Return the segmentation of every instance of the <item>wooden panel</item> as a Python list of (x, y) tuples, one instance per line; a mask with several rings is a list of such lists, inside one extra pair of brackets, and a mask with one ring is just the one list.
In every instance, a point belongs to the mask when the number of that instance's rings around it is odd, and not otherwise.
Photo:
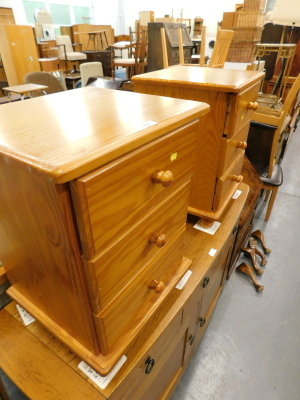
[(47, 347), (37, 338), (28, 331), (26, 327), (13, 318), (5, 309), (0, 311), (0, 325), (1, 337), (0, 341), (1, 367), (4, 368), (5, 372), (22, 391), (29, 398), (35, 400), (60, 400), (71, 399), (82, 400), (91, 399), (104, 400), (105, 398), (83, 378), (56, 354)]
[[(198, 123), (193, 123), (180, 130), (173, 132), (158, 140), (94, 172), (78, 180), (74, 184), (73, 191), (77, 206), (77, 216), (81, 230), (81, 237), (85, 256), (88, 260), (96, 251), (109, 245), (114, 240), (125, 233), (128, 228), (136, 223), (148, 211), (166, 196), (172, 193), (174, 186), (181, 182), (183, 178), (192, 174), (195, 160), (194, 150), (198, 132)], [(160, 184), (151, 182), (152, 173), (157, 170), (171, 171), (174, 177), (174, 183), (168, 187), (164, 187)]]
[(23, 84), (23, 78), (28, 73), (36, 71), (40, 71), (40, 67), (38, 59), (38, 53), (33, 32), (33, 28), (29, 26), (11, 25), (0, 25), (0, 51), (7, 77), (9, 86)]
[[(126, 346), (138, 332), (155, 311), (163, 302), (186, 271), (187, 265), (180, 260), (180, 255), (183, 254), (183, 235), (186, 227), (166, 246), (166, 251), (154, 259), (133, 281), (120, 292), (119, 296), (114, 299), (97, 317), (97, 321), (99, 325), (101, 349), (105, 348), (103, 355), (114, 347)], [(149, 286), (155, 280), (162, 284), (162, 290), (158, 292)]]
[(236, 160), (231, 169), (222, 176), (217, 180), (216, 191), (214, 199), (214, 203), (213, 208), (217, 210), (223, 202), (233, 194), (239, 183), (233, 180), (232, 181), (232, 176), (237, 176), (241, 173), (244, 154), (244, 150)]
[[(182, 365), (184, 351), (186, 339), (186, 317), (183, 321), (181, 308), (160, 336), (158, 337), (153, 345), (147, 349), (147, 352), (139, 361), (112, 394), (109, 400), (116, 400), (122, 398), (122, 400), (143, 399), (158, 399), (159, 395), (155, 396), (155, 390), (163, 391), (168, 385), (178, 370)], [(155, 362), (151, 373), (145, 374), (146, 362), (149, 356)], [(173, 363), (167, 362), (173, 359)], [(149, 389), (151, 395), (147, 395)]]
[(0, 23), (3, 24), (15, 24), (14, 14), (13, 13), (13, 9), (10, 8), (0, 7)]
[[(143, 267), (148, 261), (158, 253), (164, 251), (165, 247), (158, 247), (153, 243), (149, 243), (148, 239), (153, 232), (157, 232), (166, 236), (166, 243), (185, 225), (187, 204), (189, 192), (189, 182), (153, 210), (150, 215), (147, 213), (141, 222), (126, 235), (119, 240), (115, 246), (111, 247), (101, 256), (89, 262), (94, 269), (99, 290), (100, 301), (103, 309), (118, 293)], [(179, 255), (181, 261), (183, 254)]]
[(228, 138), (232, 136), (248, 121), (250, 121), (252, 116), (254, 112), (253, 108), (248, 108), (252, 106), (249, 104), (257, 101), (257, 97), (260, 86), (260, 82), (258, 82), (250, 88), (236, 96), (234, 96), (232, 104), (228, 111), (229, 113), (229, 118), (228, 125), (226, 125), (224, 133)]
[(246, 145), (249, 128), (249, 122), (247, 122), (232, 138), (228, 140), (227, 138), (222, 138), (221, 143), (221, 147), (219, 159), (219, 163), (218, 167), (217, 178), (224, 174), (227, 170), (240, 154), (243, 150), (242, 143)]
[(98, 344), (94, 335), (94, 329), (84, 283), (81, 263), (79, 258), (80, 250), (78, 245), (72, 212), (69, 205), (69, 196), (65, 186), (59, 189), (51, 182), (44, 179), (43, 175), (36, 175), (31, 173), (30, 168), (26, 170), (21, 169), (2, 157), (0, 161), (0, 181), (2, 189), (1, 202), (1, 259), (13, 289), (24, 296), (50, 318), (93, 353), (99, 353)]
[(221, 24), (222, 30), (231, 30), (233, 27), (234, 22), (235, 12), (224, 12), (223, 15), (222, 23)]

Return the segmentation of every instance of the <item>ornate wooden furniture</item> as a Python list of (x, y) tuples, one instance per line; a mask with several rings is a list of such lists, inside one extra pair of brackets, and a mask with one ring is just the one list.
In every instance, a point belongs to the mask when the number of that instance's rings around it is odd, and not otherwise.
[(175, 23), (154, 22), (148, 24), (148, 63), (148, 71), (155, 71), (164, 68), (163, 59), (163, 50), (161, 38), (161, 28), (164, 28), (169, 66), (179, 64), (179, 52), (178, 29), (181, 28), (184, 48), (184, 63), (190, 63), (193, 49), (193, 43), (190, 38), (185, 24)]
[(257, 106), (255, 102), (263, 75), (265, 75), (261, 72), (218, 69), (194, 66), (175, 66), (162, 70), (148, 73), (133, 77), (134, 88), (136, 92), (193, 100), (203, 101), (210, 104), (211, 110), (207, 117), (201, 121), (202, 128), (196, 150), (196, 169), (192, 181), (191, 193), (189, 200), (189, 213), (202, 217), (202, 224), (206, 220), (214, 220), (219, 218), (231, 197), (239, 185), (242, 179), (240, 174), (244, 156), (244, 151), (247, 145), (247, 138), (249, 126), (253, 113)]
[(2, 202), (1, 211), (1, 251), (2, 261), (11, 284), (8, 294), (82, 358), (100, 373), (107, 374), (161, 309), (166, 313), (169, 296), (192, 262), (184, 256), (183, 241), (186, 223), (187, 204), (191, 177), (194, 169), (196, 143), (199, 133), (199, 118), (210, 110), (207, 104), (86, 87), (75, 91), (68, 91), (0, 107), (0, 125)]
[[(31, 400), (62, 400), (69, 399), (84, 400), (88, 399), (99, 400), (132, 400), (169, 398), (198, 346), (212, 315), (222, 289), (235, 236), (237, 222), (247, 194), (247, 186), (242, 183), (240, 187), (243, 193), (236, 199), (231, 199), (220, 220), (221, 224), (214, 236), (193, 228), (197, 218), (189, 216), (185, 233), (183, 253), (193, 262), (190, 268), (191, 274), (182, 290), (174, 289), (164, 307), (160, 309), (155, 318), (149, 323), (126, 352), (127, 361), (104, 390), (100, 389), (78, 369), (78, 364), (81, 360), (56, 340), (37, 321), (27, 327), (23, 326), (17, 313), (15, 307), (12, 303), (0, 312), (0, 366), (4, 371)], [(215, 256), (209, 254), (211, 249), (217, 250)], [(26, 360), (26, 369), (23, 361)], [(65, 277), (60, 275), (60, 280)]]

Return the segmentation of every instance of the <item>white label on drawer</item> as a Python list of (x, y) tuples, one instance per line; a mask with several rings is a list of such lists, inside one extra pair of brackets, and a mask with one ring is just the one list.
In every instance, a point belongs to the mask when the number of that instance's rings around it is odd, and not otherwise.
[(23, 321), (26, 326), (30, 324), (36, 320), (25, 310), (22, 307), (17, 304), (16, 303), (16, 307)]
[(241, 190), (236, 190), (232, 197), (233, 199), (237, 199), (240, 195), (242, 192)]
[(220, 222), (215, 221), (212, 226), (208, 227), (210, 228), (205, 228), (201, 226), (200, 222), (194, 225), (194, 228), (207, 233), (213, 235), (214, 235), (221, 224)]
[(102, 389), (105, 389), (110, 382), (127, 360), (127, 356), (123, 355), (111, 371), (107, 376), (102, 376), (93, 369), (87, 364), (83, 361), (80, 362), (78, 366), (80, 370), (86, 374), (94, 383)]
[(146, 121), (140, 125), (137, 130), (138, 131), (142, 130), (147, 128), (158, 124), (157, 122), (151, 121)]
[(211, 248), (208, 254), (211, 256), (214, 256), (216, 254), (217, 250), (212, 248)]
[(175, 288), (180, 290), (184, 289), (183, 288), (187, 282), (192, 273), (192, 271), (190, 270), (188, 270), (178, 283)]

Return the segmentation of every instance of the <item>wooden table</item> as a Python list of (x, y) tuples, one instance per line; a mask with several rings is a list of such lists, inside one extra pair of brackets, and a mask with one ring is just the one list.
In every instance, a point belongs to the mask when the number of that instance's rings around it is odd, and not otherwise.
[[(89, 43), (91, 42), (93, 47), (92, 50), (97, 50), (97, 47), (96, 42), (97, 44), (96, 38), (98, 35), (101, 43), (101, 49), (99, 48), (98, 50), (105, 49), (108, 47), (108, 42), (106, 34), (107, 31), (105, 30), (98, 30), (100, 31), (85, 32), (89, 37), (87, 45), (87, 51), (89, 48)], [(106, 44), (106, 46), (104, 45), (103, 40), (105, 40)]]
[(10, 100), (11, 93), (16, 93), (21, 95), (21, 100), (25, 99), (24, 98), (24, 94), (28, 94), (32, 97), (34, 97), (34, 92), (39, 91), (43, 91), (44, 94), (46, 94), (45, 89), (49, 88), (47, 87), (49, 86), (34, 84), (23, 84), (25, 85), (20, 85), (2, 88), (2, 90), (7, 92), (8, 93), (8, 97)]

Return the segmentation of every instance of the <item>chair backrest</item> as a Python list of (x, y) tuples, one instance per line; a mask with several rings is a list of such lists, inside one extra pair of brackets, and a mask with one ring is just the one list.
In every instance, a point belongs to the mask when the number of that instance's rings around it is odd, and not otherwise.
[(135, 74), (140, 74), (145, 72), (145, 67), (147, 64), (148, 41), (148, 30), (147, 26), (142, 26), (138, 23), (137, 32), (137, 37), (134, 50), (135, 66)]
[(131, 37), (130, 35), (129, 35), (118, 35), (114, 37), (115, 43), (122, 41), (129, 41), (130, 43)]
[(271, 125), (266, 124), (252, 121), (249, 128), (247, 143), (247, 147), (245, 151), (246, 156), (247, 156), (257, 172), (260, 176), (269, 171), (269, 167), (272, 150), (276, 129), (276, 127)]
[[(66, 89), (62, 83), (53, 75), (49, 73), (45, 72), (31, 72), (24, 76), (24, 84), (32, 83), (37, 84), (48, 86), (48, 88), (44, 90), (48, 94), (50, 94), (65, 91)], [(35, 92), (35, 97), (43, 95), (40, 91)]]
[(81, 85), (82, 87), (86, 86), (87, 82), (90, 77), (99, 77), (103, 76), (103, 70), (102, 63), (100, 62), (87, 62), (89, 63), (84, 63), (80, 64), (80, 68), (81, 80), (82, 84)]
[(210, 61), (208, 66), (214, 68), (223, 68), (227, 57), (230, 46), (231, 43), (233, 38), (234, 32), (233, 30), (219, 30), (217, 36)]
[(59, 57), (64, 57), (64, 46), (61, 45), (65, 45), (66, 53), (72, 52), (74, 51), (70, 37), (67, 35), (63, 35), (61, 36), (55, 36), (56, 43), (58, 47)]

